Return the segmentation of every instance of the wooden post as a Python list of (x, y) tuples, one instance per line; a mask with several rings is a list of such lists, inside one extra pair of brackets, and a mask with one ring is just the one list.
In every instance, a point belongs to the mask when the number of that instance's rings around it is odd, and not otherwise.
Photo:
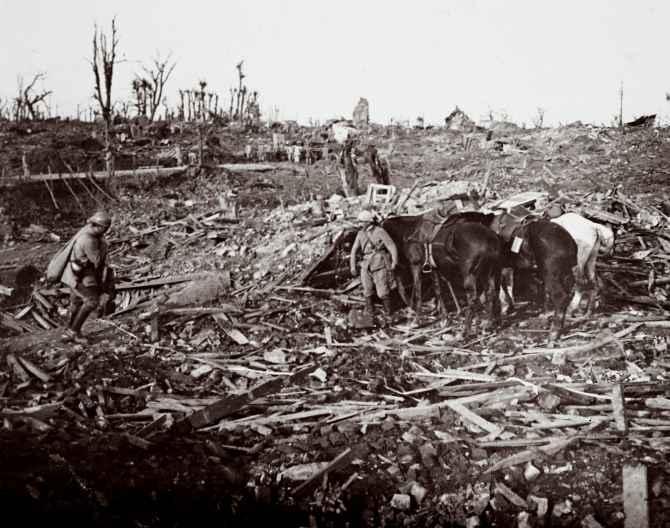
[(26, 178), (30, 176), (30, 172), (27, 161), (27, 157), (25, 152), (23, 152), (22, 155), (22, 164), (23, 174)]
[(155, 343), (159, 341), (160, 337), (159, 330), (159, 315), (157, 311), (151, 318), (151, 342)]
[(59, 176), (74, 198), (80, 208), (85, 215), (86, 211), (83, 205), (74, 191), (66, 178), (64, 178), (59, 172)]
[(645, 465), (624, 465), (623, 470), (623, 497), (625, 518), (624, 523), (624, 528), (649, 528), (647, 469)]
[[(52, 190), (46, 178), (43, 179), (43, 180), (52, 200), (54, 206), (56, 210), (59, 210), (59, 207)], [(48, 173), (51, 174), (51, 169), (49, 165), (48, 168)]]

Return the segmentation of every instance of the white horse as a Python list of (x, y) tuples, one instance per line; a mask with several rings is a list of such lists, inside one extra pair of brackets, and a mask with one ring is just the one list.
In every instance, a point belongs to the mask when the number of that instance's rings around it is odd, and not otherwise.
[(571, 315), (579, 306), (586, 287), (588, 287), (587, 304), (587, 316), (591, 313), (593, 297), (597, 294), (598, 284), (596, 273), (596, 262), (599, 254), (607, 254), (612, 251), (614, 244), (614, 232), (610, 227), (591, 221), (575, 213), (567, 213), (551, 221), (562, 226), (575, 240), (578, 249), (577, 260), (578, 272), (582, 275), (581, 280), (578, 278), (574, 295), (566, 314)]

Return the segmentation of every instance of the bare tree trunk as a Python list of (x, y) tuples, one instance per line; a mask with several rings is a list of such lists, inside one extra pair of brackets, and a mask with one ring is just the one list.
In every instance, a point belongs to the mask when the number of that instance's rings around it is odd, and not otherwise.
[(179, 114), (178, 118), (180, 121), (184, 121), (185, 117), (184, 110), (184, 94), (183, 90), (179, 90), (180, 101), (179, 110)]
[(239, 113), (240, 119), (240, 123), (244, 123), (245, 119), (244, 108), (245, 99), (247, 91), (246, 85), (242, 90), (242, 95), (240, 103)]
[(113, 17), (111, 27), (111, 46), (108, 42), (107, 35), (98, 30), (97, 25), (94, 29), (93, 48), (93, 57), (91, 63), (95, 80), (95, 98), (99, 104), (105, 125), (105, 161), (110, 182), (113, 171), (113, 150), (111, 144), (110, 131), (112, 123), (112, 90), (114, 67), (117, 61), (116, 56), (118, 41), (116, 23), (116, 19)]
[(205, 124), (201, 123), (198, 125), (199, 143), (199, 168), (202, 168), (203, 164), (204, 150), (204, 135), (203, 131), (204, 125)]
[(187, 121), (191, 121), (192, 114), (191, 109), (192, 104), (191, 97), (191, 92), (189, 89), (186, 93), (187, 97), (187, 109), (188, 113), (187, 117)]

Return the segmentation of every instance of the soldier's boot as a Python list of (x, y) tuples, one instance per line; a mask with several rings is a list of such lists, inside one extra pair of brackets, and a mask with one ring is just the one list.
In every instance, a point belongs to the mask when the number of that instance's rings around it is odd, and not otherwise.
[(374, 304), (372, 295), (365, 298), (365, 313), (371, 317), (375, 316), (374, 315)]
[(97, 300), (90, 299), (85, 301), (77, 313), (72, 323), (69, 328), (74, 334), (72, 341), (79, 344), (84, 344), (88, 343), (88, 339), (81, 334), (81, 328), (86, 320), (97, 307)]
[(386, 296), (382, 298), (382, 299), (385, 315), (390, 318), (393, 314), (393, 309), (391, 300), (390, 296)]
[(383, 304), (384, 310), (384, 323), (387, 324), (393, 322), (393, 309), (391, 300), (390, 296), (386, 296), (381, 299)]

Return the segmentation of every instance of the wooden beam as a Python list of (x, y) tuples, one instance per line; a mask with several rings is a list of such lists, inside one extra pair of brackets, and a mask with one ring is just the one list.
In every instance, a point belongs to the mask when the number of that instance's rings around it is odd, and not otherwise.
[(624, 511), (625, 517), (624, 524), (624, 528), (649, 528), (648, 495), (647, 468), (643, 465), (624, 465), (622, 473), (623, 479), (623, 491)]
[(308, 490), (328, 473), (348, 463), (352, 452), (352, 448), (347, 448), (330, 462), (329, 464), (293, 490), (292, 495), (298, 495)]
[[(107, 171), (101, 171), (97, 172), (83, 172), (38, 174), (6, 176), (0, 179), (0, 187), (9, 187), (23, 183), (28, 183), (78, 179), (83, 180), (91, 177), (95, 178), (106, 179), (109, 175)], [(130, 170), (119, 170), (113, 172), (114, 176), (119, 178), (140, 176), (169, 176), (185, 172), (191, 167), (187, 165), (172, 167), (147, 167)], [(226, 164), (216, 165), (213, 167), (224, 169), (231, 172), (264, 172), (274, 170), (275, 166), (270, 164), (247, 163), (249, 164)]]
[(309, 365), (298, 370), (289, 377), (279, 377), (263, 381), (257, 384), (244, 393), (226, 397), (186, 417), (176, 424), (178, 431), (187, 431), (190, 429), (198, 429), (212, 424), (236, 412), (246, 405), (264, 396), (278, 392), (286, 384), (295, 382), (303, 376), (307, 375), (308, 371), (313, 369), (313, 365)]

